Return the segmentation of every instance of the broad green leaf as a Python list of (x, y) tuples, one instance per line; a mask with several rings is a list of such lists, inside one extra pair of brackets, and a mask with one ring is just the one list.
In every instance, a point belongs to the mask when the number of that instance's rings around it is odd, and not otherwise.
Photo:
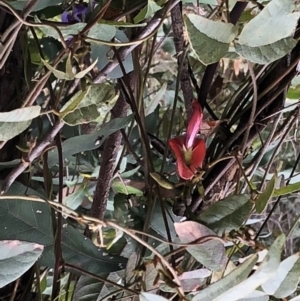
[(138, 196), (143, 196), (143, 192), (140, 190), (129, 185), (126, 185), (126, 183), (122, 183), (122, 182), (118, 180), (114, 180), (112, 184), (112, 189), (115, 194), (119, 193), (123, 194), (128, 195), (132, 194)]
[(253, 205), (250, 201), (250, 196), (246, 194), (242, 195), (236, 195), (230, 196), (212, 205), (204, 212), (199, 216), (199, 221), (204, 223), (212, 229), (218, 233), (228, 232), (232, 230), (238, 228), (247, 220), (252, 209)]
[(143, 20), (153, 16), (154, 13), (161, 9), (161, 8), (159, 5), (158, 6), (154, 0), (149, 0), (146, 2), (148, 2), (146, 6), (142, 9), (140, 11), (134, 18), (134, 22), (137, 23), (142, 22), (140, 21), (144, 21)]
[(198, 15), (188, 14), (184, 18), (187, 30), (188, 38), (191, 46), (198, 59), (205, 65), (211, 64), (219, 61), (223, 57), (225, 56), (229, 48), (230, 43), (231, 43), (237, 34), (237, 29), (233, 24), (217, 21), (213, 21)]
[(145, 109), (145, 116), (147, 116), (152, 113), (153, 113), (155, 109), (156, 109), (160, 102), (162, 98), (163, 99), (165, 94), (167, 90), (167, 83), (164, 83), (161, 87), (157, 92), (154, 97), (151, 94), (151, 100), (150, 102)]
[[(92, 134), (82, 135), (70, 138), (63, 142), (62, 146), (63, 150), (63, 155), (65, 159), (75, 154), (99, 148), (108, 136), (113, 133), (127, 126), (132, 119), (132, 115), (122, 118), (116, 118), (107, 123), (103, 128), (94, 131)], [(58, 154), (56, 149), (48, 151), (48, 162), (50, 168), (58, 162)]]
[(227, 275), (222, 279), (210, 285), (192, 298), (192, 301), (211, 301), (213, 300), (231, 288), (236, 286), (245, 280), (248, 276), (252, 270), (258, 259), (257, 255), (251, 255), (248, 259)]
[(100, 23), (96, 23), (91, 29), (88, 33), (87, 36), (91, 38), (99, 40), (110, 41), (116, 34), (116, 27), (113, 25), (104, 24)]
[(277, 176), (277, 175), (275, 172), (272, 178), (267, 184), (265, 190), (261, 193), (259, 194), (255, 202), (255, 207), (258, 214), (262, 213), (265, 209), (267, 205), (273, 194), (275, 187)]
[[(225, 249), (224, 244), (220, 241), (212, 238), (210, 241), (196, 245), (187, 247), (187, 250), (193, 257), (207, 268), (213, 271), (220, 271), (225, 267), (227, 259), (225, 253)], [(214, 232), (205, 226), (193, 221), (188, 221), (181, 223), (174, 223), (175, 228), (176, 232), (180, 239), (181, 243), (189, 243), (194, 241), (202, 237), (209, 236), (217, 236)]]
[(43, 252), (44, 246), (36, 243), (25, 242), (16, 240), (5, 240), (0, 242), (0, 288), (2, 288), (8, 284), (14, 281), (24, 274), (38, 259)]
[(276, 197), (289, 194), (296, 192), (300, 190), (300, 182), (296, 182), (298, 183), (289, 184), (289, 185), (279, 189), (275, 189), (273, 193), (273, 197)]
[[(87, 93), (84, 94), (81, 100), (79, 99), (82, 97), (74, 97), (69, 100), (61, 110), (64, 114), (62, 120), (66, 123), (73, 126), (76, 125), (86, 123), (97, 120), (100, 116), (103, 120), (110, 111), (114, 105), (118, 97), (115, 90), (114, 86), (110, 84), (101, 84), (97, 85), (93, 85), (88, 88)], [(66, 112), (65, 114), (64, 109), (71, 107), (75, 108), (70, 113)]]
[[(140, 168), (140, 166), (137, 166), (137, 167), (131, 170), (126, 171), (121, 173), (120, 176), (121, 174), (122, 179), (125, 179), (131, 177), (131, 176), (136, 174)], [(1, 164), (0, 167), (1, 169)]]
[(84, 185), (81, 185), (80, 188), (75, 191), (63, 199), (63, 204), (72, 209), (73, 210), (75, 210), (80, 206), (87, 194), (87, 193), (86, 189)]
[(298, 42), (292, 38), (293, 37), (300, 15), (294, 4), (296, 2), (292, 0), (271, 0), (265, 7), (256, 17), (251, 20), (244, 26), (242, 31), (235, 46), (237, 52), (246, 59), (252, 62), (260, 64), (268, 64), (284, 56), (292, 50)]
[[(150, 224), (151, 228), (157, 233), (166, 239), (168, 238), (168, 234), (166, 228), (162, 215), (160, 204), (156, 202), (153, 210), (152, 217)], [(178, 223), (181, 219), (182, 218), (177, 216), (173, 213), (172, 208), (168, 203), (164, 203), (164, 209), (166, 212), (167, 221), (169, 229), (169, 233), (171, 234), (171, 239), (175, 239), (177, 236), (174, 225), (174, 221)], [(145, 220), (147, 214), (148, 206), (146, 206), (145, 209), (132, 207), (131, 210), (136, 214), (143, 220)]]
[[(110, 59), (115, 55), (110, 46), (98, 44), (92, 42), (91, 45), (91, 57), (93, 61), (97, 59), (98, 57), (98, 61), (97, 66), (99, 70), (105, 69), (106, 65), (110, 63)], [(130, 53), (122, 60), (123, 66), (126, 72), (127, 73), (132, 72), (133, 68), (132, 54)], [(119, 78), (124, 76), (124, 75), (120, 66), (119, 65), (107, 74), (108, 78), (114, 79)], [(122, 42), (127, 42), (129, 41), (127, 37), (122, 30), (117, 30), (116, 35), (116, 39)]]
[[(20, 200), (17, 196), (24, 196), (26, 194), (32, 196), (40, 196), (37, 192), (19, 183), (14, 182), (6, 195), (16, 195), (16, 199), (10, 200), (1, 199), (0, 206), (0, 211), (2, 230), (0, 233), (0, 240), (5, 240), (9, 239), (26, 241), (44, 245), (44, 251), (40, 261), (41, 265), (50, 267), (54, 267), (54, 232), (52, 226), (53, 222), (49, 206), (45, 203)], [(118, 256), (110, 256), (101, 249), (98, 249), (93, 243), (77, 230), (71, 226), (65, 221), (63, 221), (62, 238), (62, 251), (65, 262), (69, 263), (95, 274), (101, 275), (121, 269), (126, 262), (125, 258)]]
[(147, 293), (144, 292), (139, 295), (139, 300), (142, 301), (168, 301), (168, 299), (166, 299), (163, 297), (155, 294)]
[(272, 295), (279, 299), (283, 299), (289, 296), (295, 292), (297, 288), (298, 284), (300, 280), (299, 276), (300, 274), (300, 253), (297, 253), (287, 258), (281, 262), (276, 274), (270, 279), (262, 285), (262, 288), (267, 294)]
[(0, 141), (7, 141), (11, 139), (21, 133), (28, 128), (34, 118), (39, 117), (41, 108), (40, 106), (28, 106), (30, 107), (25, 107), (8, 112), (0, 113)]
[[(33, 12), (41, 10), (48, 7), (58, 5), (62, 3), (62, 0), (39, 0), (33, 8)], [(28, 0), (19, 0), (17, 1), (8, 1), (11, 6), (15, 9), (18, 10), (22, 10), (24, 7), (28, 2)]]
[[(110, 41), (115, 35), (116, 34), (116, 30), (115, 26), (105, 24), (97, 23), (92, 28), (87, 35), (89, 37), (98, 40)], [(66, 39), (78, 34), (87, 25), (88, 24), (84, 23), (79, 22), (81, 23), (70, 24), (67, 26), (57, 26), (57, 27), (60, 31), (63, 37)], [(44, 36), (50, 36), (58, 40), (60, 40), (60, 38), (56, 30), (52, 27), (43, 25), (38, 28), (46, 35)], [(36, 23), (41, 23), (41, 21), (35, 15), (35, 19)], [(88, 40), (92, 43), (94, 41)]]
[[(76, 284), (75, 290), (74, 291), (73, 300), (80, 301), (93, 301), (98, 300), (99, 295), (103, 287), (104, 283), (99, 281), (98, 279), (93, 278), (86, 276), (81, 276)], [(105, 275), (105, 279), (107, 278)]]
[(265, 258), (258, 268), (255, 273), (245, 280), (237, 285), (230, 288), (224, 293), (219, 295), (217, 298), (213, 299), (215, 301), (235, 301), (240, 299), (246, 297), (260, 286), (267, 281), (276, 274), (280, 263), (282, 249), (285, 242), (285, 235), (281, 234), (275, 241), (271, 246)]

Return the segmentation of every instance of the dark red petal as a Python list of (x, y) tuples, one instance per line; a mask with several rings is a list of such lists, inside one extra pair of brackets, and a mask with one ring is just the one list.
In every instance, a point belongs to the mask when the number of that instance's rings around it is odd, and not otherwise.
[(192, 172), (196, 173), (199, 168), (201, 168), (206, 154), (206, 147), (205, 140), (198, 138), (194, 141), (192, 156), (192, 158), (190, 168)]
[(191, 148), (195, 139), (196, 136), (199, 131), (203, 116), (202, 110), (197, 100), (194, 100), (193, 103), (193, 114), (190, 120), (187, 128), (186, 141), (186, 146), (187, 148)]
[(181, 178), (185, 180), (189, 180), (193, 178), (194, 174), (190, 169), (185, 163), (185, 161), (183, 151), (183, 144), (185, 140), (185, 136), (181, 136), (169, 140), (168, 143), (170, 147), (173, 152), (176, 159), (178, 173), (180, 177)]

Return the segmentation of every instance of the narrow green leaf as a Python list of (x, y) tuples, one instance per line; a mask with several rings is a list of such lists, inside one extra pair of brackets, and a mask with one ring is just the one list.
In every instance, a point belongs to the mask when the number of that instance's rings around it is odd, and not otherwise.
[(255, 273), (245, 280), (237, 285), (230, 288), (224, 293), (219, 295), (214, 301), (235, 301), (240, 299), (246, 297), (260, 286), (267, 281), (276, 274), (280, 263), (282, 249), (285, 242), (285, 235), (281, 234), (275, 241), (271, 246), (265, 258), (258, 268)]
[(62, 119), (68, 114), (72, 113), (78, 106), (82, 100), (83, 100), (87, 93), (89, 93), (91, 86), (89, 86), (86, 90), (82, 91), (79, 91), (73, 96), (71, 98), (61, 109), (59, 113), (59, 117)]
[(150, 173), (150, 176), (162, 187), (169, 190), (174, 190), (175, 188), (175, 184), (170, 181), (160, 174), (155, 172), (151, 172), (153, 173)]
[(70, 52), (66, 61), (66, 72), (67, 76), (71, 77), (70, 78), (74, 77), (74, 74), (72, 69), (71, 54)]
[(273, 197), (276, 197), (285, 195), (290, 194), (296, 192), (300, 190), (300, 182), (296, 182), (298, 183), (289, 184), (289, 185), (279, 189), (275, 189), (273, 193)]
[(266, 187), (264, 191), (258, 195), (257, 199), (255, 202), (255, 206), (257, 213), (262, 213), (265, 209), (267, 205), (273, 194), (275, 187), (277, 177), (277, 173), (274, 173), (274, 174), (271, 180), (268, 182)]
[(96, 59), (92, 64), (85, 69), (81, 71), (76, 74), (75, 73), (75, 78), (80, 79), (82, 78), (95, 67), (98, 61), (98, 59)]
[(166, 299), (163, 297), (155, 294), (147, 293), (144, 292), (139, 295), (139, 297), (140, 301), (168, 301), (168, 299)]
[(112, 189), (115, 194), (119, 193), (127, 195), (134, 194), (132, 195), (143, 196), (143, 192), (140, 190), (136, 188), (121, 182), (122, 181), (115, 180), (112, 184)]
[(70, 80), (74, 79), (74, 75), (71, 76), (66, 73), (56, 69), (53, 67), (51, 65), (41, 58), (41, 60), (45, 66), (46, 66), (49, 71), (51, 71), (56, 78), (62, 80)]
[(230, 289), (236, 286), (245, 280), (248, 276), (252, 270), (258, 259), (257, 255), (251, 255), (248, 259), (227, 275), (222, 279), (210, 285), (192, 298), (192, 301), (211, 301)]
[(292, 255), (281, 262), (276, 274), (270, 279), (262, 285), (262, 288), (267, 294), (272, 295), (279, 299), (283, 299), (289, 296), (295, 292), (298, 286), (300, 279), (299, 277), (300, 273), (300, 253), (295, 253), (297, 254)]

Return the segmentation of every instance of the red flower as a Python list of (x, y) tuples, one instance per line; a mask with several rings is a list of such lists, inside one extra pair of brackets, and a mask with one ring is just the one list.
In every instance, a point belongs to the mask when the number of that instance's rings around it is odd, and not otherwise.
[(185, 180), (189, 180), (193, 178), (198, 169), (202, 167), (202, 164), (205, 157), (206, 149), (205, 141), (203, 139), (196, 137), (198, 133), (200, 126), (202, 122), (203, 116), (202, 110), (198, 102), (195, 99), (193, 102), (193, 114), (188, 126), (186, 135), (179, 136), (169, 140), (168, 143), (174, 154), (177, 160), (177, 167), (178, 173), (181, 178)]

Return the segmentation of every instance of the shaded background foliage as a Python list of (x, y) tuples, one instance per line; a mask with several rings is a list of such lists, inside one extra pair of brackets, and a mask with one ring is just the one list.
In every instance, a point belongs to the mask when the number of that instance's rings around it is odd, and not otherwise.
[[(167, 1), (104, 1), (76, 2), (39, 0), (21, 1), (0, 1), (0, 87), (1, 91), (0, 110), (0, 163), (1, 191), (0, 216), (1, 296), (3, 300), (101, 300), (110, 298), (140, 300), (206, 300), (275, 300), (288, 297), (297, 300), (299, 279), (298, 224), (299, 214), (297, 192), (300, 188), (298, 176), (299, 149), (298, 145), (299, 87), (297, 68), (299, 58), (299, 5), (297, 1)], [(197, 100), (205, 114), (198, 133), (206, 142), (206, 154), (203, 166), (191, 181), (183, 181), (176, 167), (177, 154), (172, 155), (168, 147), (169, 138), (182, 136), (193, 115), (192, 99)]]

